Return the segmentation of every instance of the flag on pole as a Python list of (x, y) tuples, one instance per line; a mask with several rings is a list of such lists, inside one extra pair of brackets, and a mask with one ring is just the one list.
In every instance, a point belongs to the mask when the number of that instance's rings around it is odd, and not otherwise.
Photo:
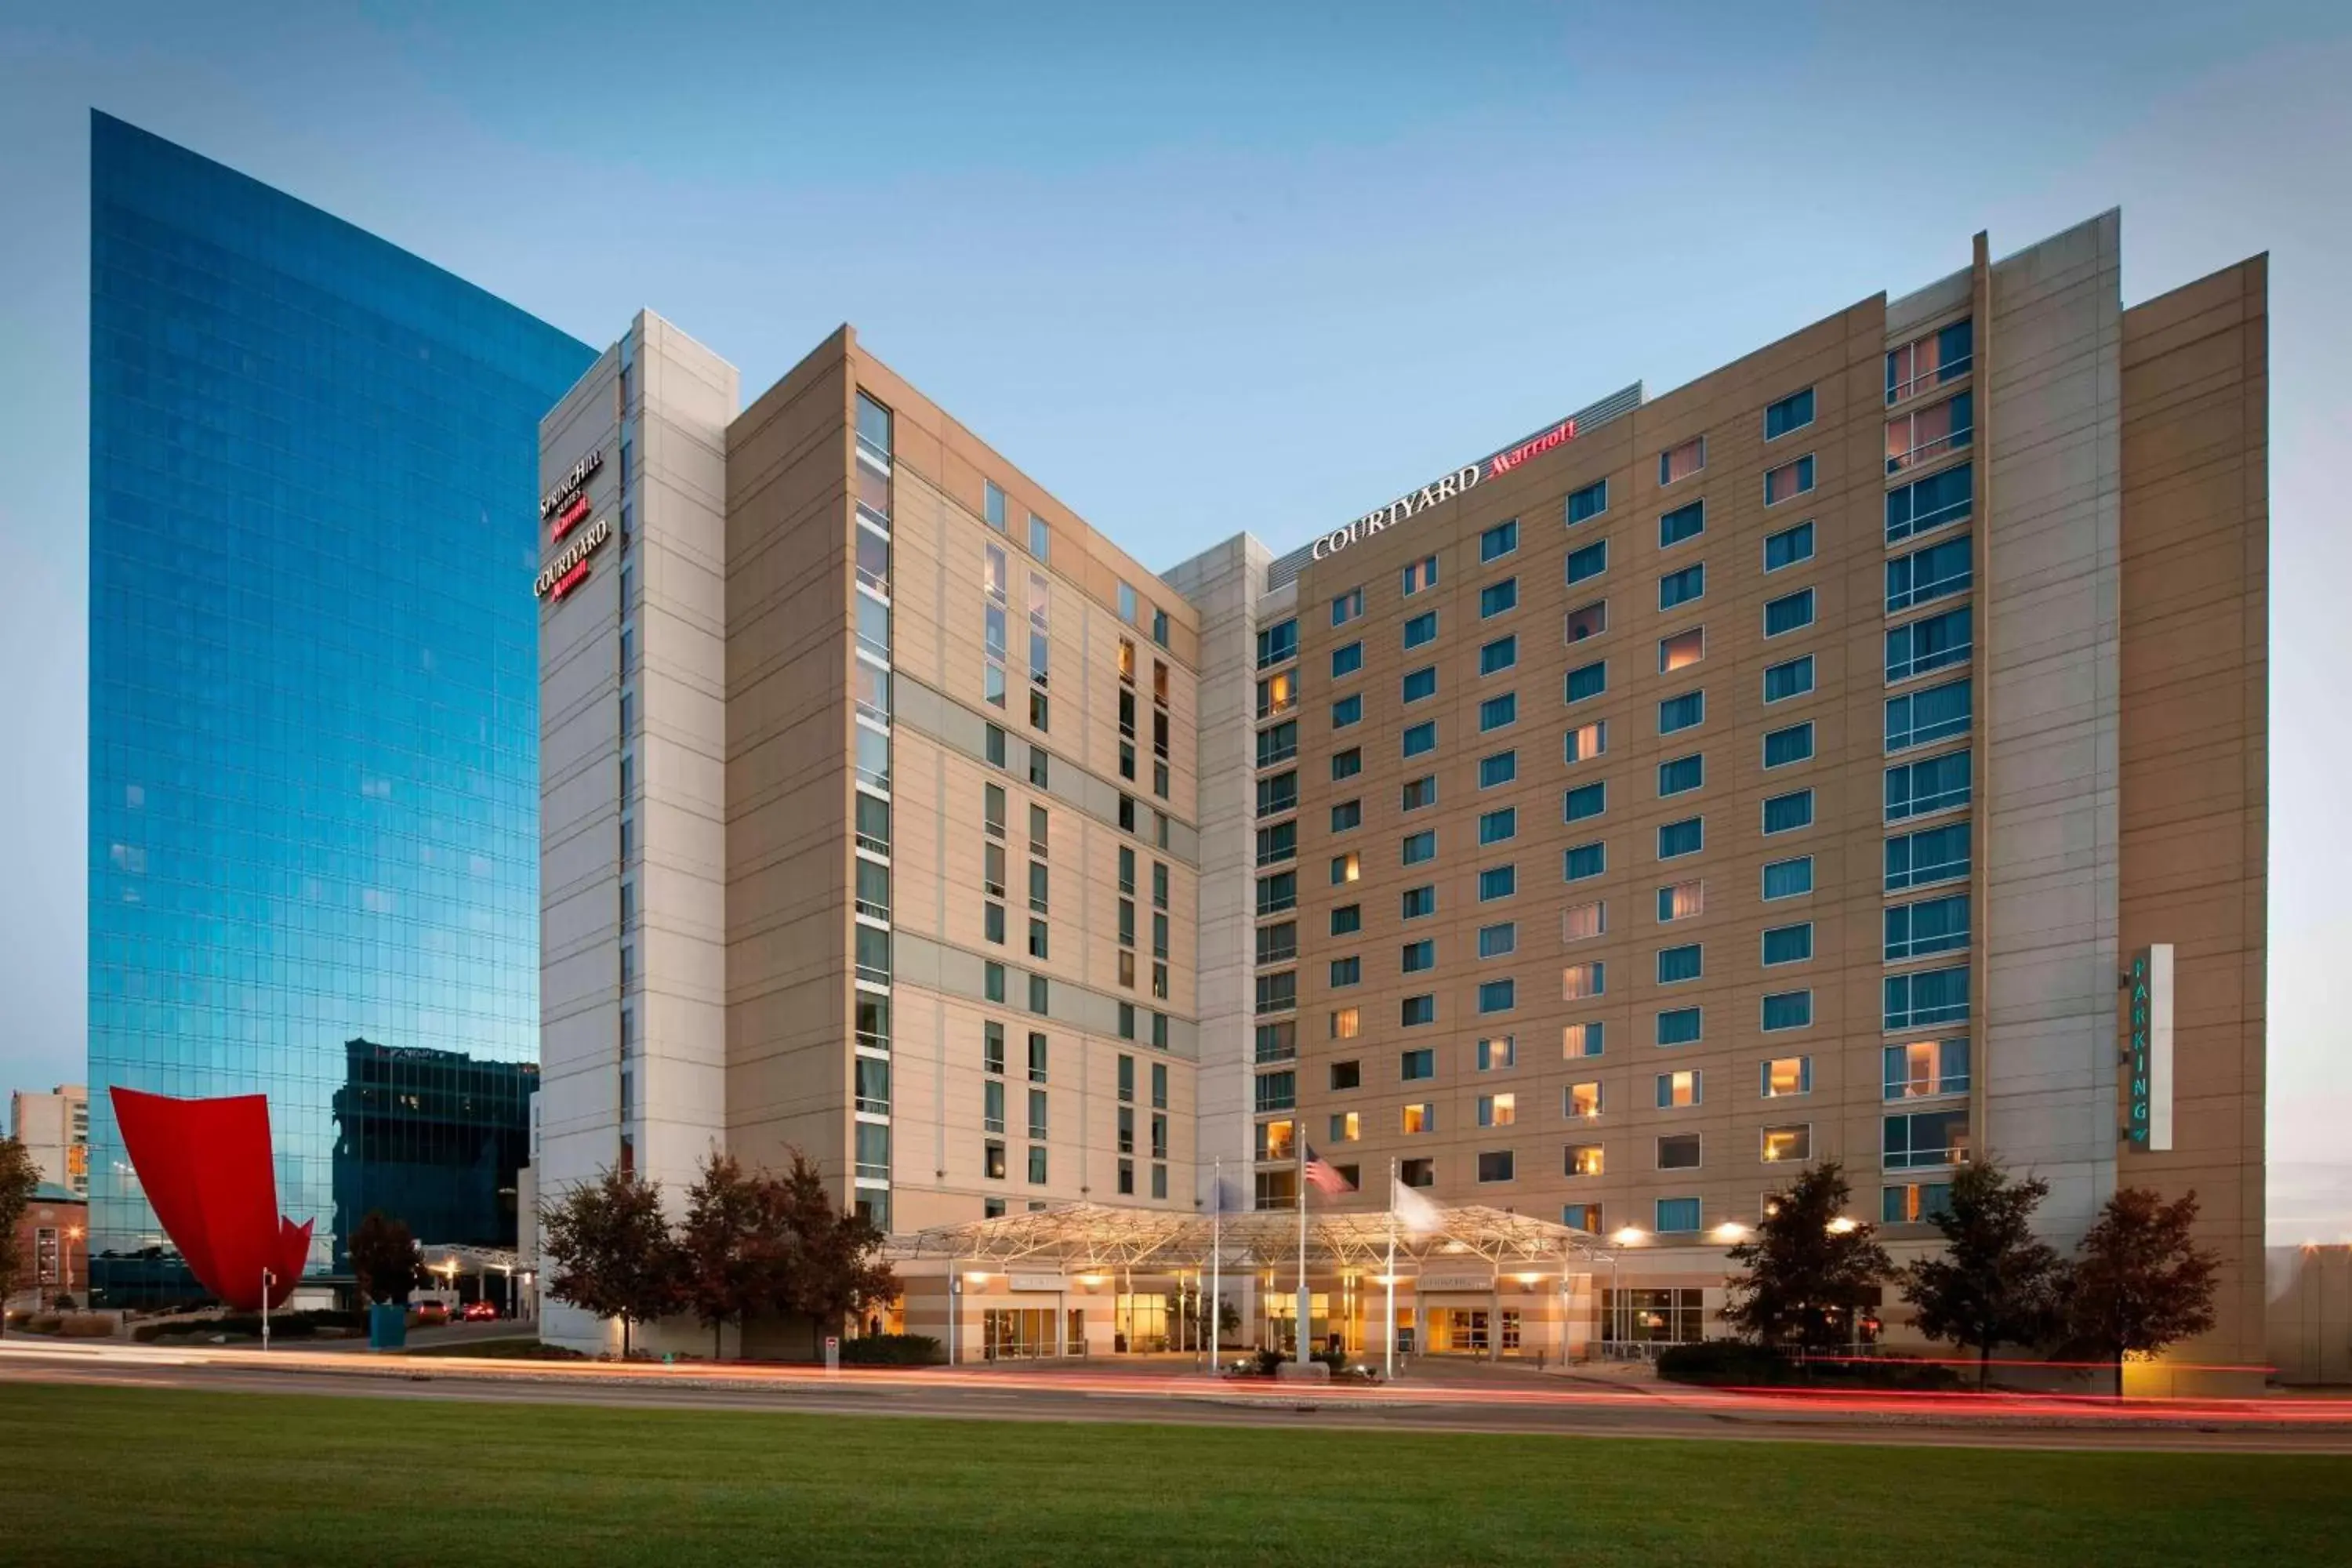
[(1391, 1182), (1391, 1212), (1402, 1227), (1414, 1234), (1427, 1234), (1443, 1229), (1444, 1222), (1441, 1212), (1433, 1202), (1392, 1175)]
[(1308, 1184), (1328, 1195), (1355, 1191), (1355, 1186), (1343, 1173), (1315, 1152), (1310, 1142), (1305, 1145), (1304, 1177)]

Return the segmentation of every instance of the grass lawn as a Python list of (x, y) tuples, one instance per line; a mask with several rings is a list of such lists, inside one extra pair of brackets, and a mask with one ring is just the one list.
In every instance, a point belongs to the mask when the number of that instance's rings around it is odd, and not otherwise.
[(15, 1385), (0, 1389), (0, 1561), (486, 1565), (495, 1564), (944, 1563), (1521, 1563), (1991, 1564), (2343, 1563), (2352, 1552), (2352, 1459), (2315, 1457), (2008, 1453), (1963, 1449), (976, 1422)]

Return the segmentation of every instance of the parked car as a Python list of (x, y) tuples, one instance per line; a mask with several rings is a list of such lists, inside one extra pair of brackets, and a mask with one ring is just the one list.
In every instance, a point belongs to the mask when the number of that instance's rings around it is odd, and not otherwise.
[(449, 1310), (445, 1304), (436, 1301), (416, 1303), (413, 1310), (415, 1326), (423, 1327), (441, 1326), (450, 1321), (451, 1316)]
[(470, 1322), (498, 1320), (501, 1315), (495, 1304), (487, 1300), (476, 1300), (464, 1307), (461, 1315), (462, 1321)]

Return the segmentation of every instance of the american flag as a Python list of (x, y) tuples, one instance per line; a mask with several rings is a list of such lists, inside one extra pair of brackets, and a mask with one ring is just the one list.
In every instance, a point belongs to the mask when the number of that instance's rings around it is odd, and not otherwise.
[(1317, 1153), (1309, 1142), (1304, 1145), (1305, 1158), (1303, 1168), (1304, 1178), (1311, 1185), (1329, 1196), (1356, 1190), (1353, 1184), (1339, 1170)]

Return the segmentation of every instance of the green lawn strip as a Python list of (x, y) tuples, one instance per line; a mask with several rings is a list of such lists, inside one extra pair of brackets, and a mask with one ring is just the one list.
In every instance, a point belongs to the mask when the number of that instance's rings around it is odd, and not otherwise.
[(17, 1385), (0, 1391), (0, 1517), (40, 1516), (43, 1548), (66, 1561), (135, 1544), (139, 1563), (591, 1564), (656, 1562), (667, 1568), (767, 1560), (829, 1563), (1233, 1563), (1286, 1557), (1335, 1564), (1727, 1563), (2343, 1563), (2352, 1535), (2352, 1459), (2322, 1457), (2015, 1452), (1951, 1448), (915, 1419)]

